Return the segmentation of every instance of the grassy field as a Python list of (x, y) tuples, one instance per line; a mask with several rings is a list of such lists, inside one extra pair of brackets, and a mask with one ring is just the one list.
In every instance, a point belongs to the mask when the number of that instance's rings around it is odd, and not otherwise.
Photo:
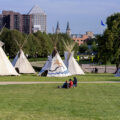
[(37, 85), (10, 85), (0, 86), (0, 120), (120, 120), (120, 84), (78, 84), (78, 88), (64, 89), (58, 89), (56, 84), (39, 84)]
[[(57, 86), (62, 84), (46, 84), (26, 85), (0, 85), (0, 120), (120, 120), (120, 84), (118, 83), (114, 84), (106, 83), (108, 84), (101, 83), (103, 84), (78, 84), (78, 88), (64, 89), (58, 89)], [(59, 78), (54, 78), (42, 77), (34, 75), (22, 75), (20, 76), (14, 76), (0, 77), (0, 82), (7, 81), (64, 81), (69, 79), (74, 77)], [(120, 81), (120, 77), (114, 77), (114, 75), (112, 74), (85, 74), (87, 75), (77, 76), (79, 82), (80, 81)]]
[[(70, 79), (71, 78), (73, 79), (74, 76), (66, 77), (62, 78), (64, 77), (60, 78), (62, 77), (57, 78), (53, 77), (42, 77), (35, 75), (23, 75), (19, 76), (9, 76), (5, 77), (7, 76), (1, 77), (0, 78), (1, 83), (3, 81), (65, 81)], [(76, 76), (79, 82), (80, 81), (120, 81), (120, 77), (114, 77), (114, 74), (87, 74), (85, 75), (80, 75)]]

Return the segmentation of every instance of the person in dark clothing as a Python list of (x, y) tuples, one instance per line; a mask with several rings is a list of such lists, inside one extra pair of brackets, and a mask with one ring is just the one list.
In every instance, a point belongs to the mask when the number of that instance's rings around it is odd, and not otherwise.
[(67, 81), (63, 84), (62, 88), (69, 88), (69, 85)]
[(73, 82), (73, 87), (77, 87), (77, 78), (76, 77), (72, 78), (74, 79)]
[(95, 68), (95, 73), (98, 73), (98, 68)]
[(69, 88), (69, 84), (68, 81), (64, 81), (66, 82), (61, 86), (58, 86), (58, 88)]

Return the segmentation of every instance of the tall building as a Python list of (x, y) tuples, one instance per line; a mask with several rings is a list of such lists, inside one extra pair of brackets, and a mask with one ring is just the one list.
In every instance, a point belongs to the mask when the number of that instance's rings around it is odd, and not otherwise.
[(28, 14), (21, 14), (17, 12), (11, 11), (2, 11), (2, 14), (0, 14), (0, 30), (5, 24), (5, 27), (11, 30), (15, 29), (21, 32), (23, 32), (27, 34), (29, 34), (33, 32), (37, 32), (38, 30), (42, 32), (46, 32), (46, 16), (45, 12), (41, 10), (42, 9), (38, 7), (40, 6), (34, 6), (30, 11)]
[(70, 36), (71, 34), (71, 28), (70, 30), (69, 22), (67, 22), (66, 34)]
[(28, 15), (24, 14), (22, 16), (22, 22), (21, 20), (22, 24), (22, 32), (29, 34), (32, 33), (32, 15)]
[(57, 22), (56, 33), (57, 34), (61, 33), (60, 32), (59, 22)]
[(46, 32), (47, 31), (46, 28), (47, 30), (46, 25), (47, 27), (46, 22), (46, 16), (47, 18), (46, 14), (39, 6), (35, 5), (29, 12), (29, 13), (27, 14), (32, 15), (32, 24), (33, 32), (37, 32), (38, 30), (42, 32)]
[(21, 16), (20, 13), (15, 12), (11, 11), (2, 11), (3, 19), (3, 26), (4, 24), (6, 28), (11, 29), (11, 30), (16, 29), (22, 32), (20, 26), (21, 26), (20, 23)]
[(2, 11), (2, 15), (0, 15), (0, 30), (5, 24), (5, 27), (11, 30), (15, 29), (21, 32), (25, 32), (24, 33), (28, 34), (32, 33), (32, 16), (30, 15), (24, 15), (23, 13), (23, 15), (17, 12), (11, 11)]

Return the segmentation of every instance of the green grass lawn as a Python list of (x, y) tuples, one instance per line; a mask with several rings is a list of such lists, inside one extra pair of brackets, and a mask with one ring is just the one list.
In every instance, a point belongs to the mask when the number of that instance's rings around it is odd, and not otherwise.
[[(3, 76), (0, 77), (0, 81), (62, 81), (69, 80), (71, 78), (73, 79), (74, 76), (66, 77), (62, 78), (64, 77), (55, 78), (57, 77), (42, 77), (35, 75), (23, 75), (19, 76), (5, 76), (1, 77)], [(80, 81), (120, 81), (120, 77), (114, 77), (114, 74), (87, 74), (85, 75), (78, 75), (76, 76), (79, 82)]]
[(120, 120), (120, 84), (78, 84), (78, 88), (64, 89), (58, 89), (56, 84), (38, 84), (36, 85), (10, 85), (0, 86), (0, 120)]

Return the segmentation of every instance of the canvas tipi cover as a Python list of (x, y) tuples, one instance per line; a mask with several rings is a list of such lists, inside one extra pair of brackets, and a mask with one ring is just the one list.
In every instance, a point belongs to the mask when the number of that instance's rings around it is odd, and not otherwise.
[(1, 76), (8, 75), (19, 75), (16, 71), (7, 57), (3, 50), (1, 44), (0, 47), (0, 74)]
[(24, 53), (21, 49), (17, 54), (15, 58), (12, 63), (15, 68), (20, 72), (18, 73), (24, 73), (22, 74), (27, 73), (29, 74), (30, 73), (35, 73), (35, 72), (32, 66), (29, 62), (24, 54)]
[(81, 74), (84, 75), (84, 72), (83, 71), (77, 62), (74, 57), (74, 52), (68, 53), (70, 52), (64, 52), (65, 59), (64, 62), (66, 66), (67, 67), (69, 72), (73, 75), (77, 75)]
[(54, 57), (52, 57), (52, 55), (48, 57), (48, 61), (46, 63), (43, 67), (39, 74), (40, 75), (47, 70), (48, 71), (47, 76), (50, 77), (61, 77), (70, 76), (71, 75), (67, 69), (60, 56), (59, 55), (58, 51)]

